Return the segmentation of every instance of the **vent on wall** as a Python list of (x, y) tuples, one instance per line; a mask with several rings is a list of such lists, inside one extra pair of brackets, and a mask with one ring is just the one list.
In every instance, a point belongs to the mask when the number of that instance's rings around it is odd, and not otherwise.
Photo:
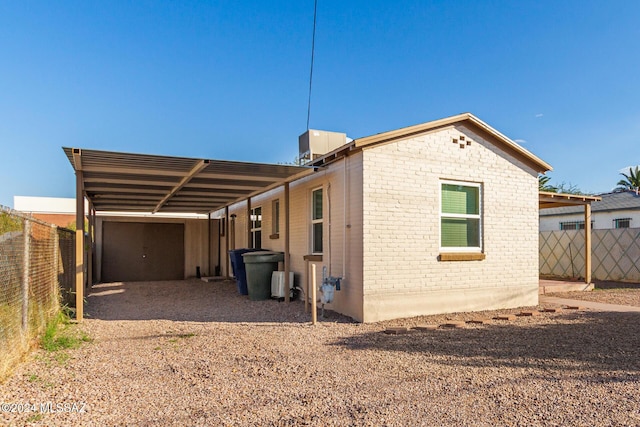
[(316, 130), (311, 129), (299, 136), (299, 159), (301, 164), (305, 164), (343, 145), (347, 142), (347, 137), (345, 133)]

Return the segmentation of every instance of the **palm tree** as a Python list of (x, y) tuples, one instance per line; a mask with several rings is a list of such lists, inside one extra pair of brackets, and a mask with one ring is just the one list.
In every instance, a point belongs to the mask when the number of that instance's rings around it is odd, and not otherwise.
[(539, 191), (550, 192), (554, 192), (554, 193), (558, 191), (556, 187), (552, 186), (549, 182), (551, 178), (547, 176), (541, 175), (538, 176), (539, 186)]
[(618, 186), (615, 191), (635, 191), (637, 196), (640, 190), (640, 167), (636, 165), (635, 169), (629, 168), (629, 174), (622, 173), (620, 174), (626, 178), (621, 180), (617, 184)]

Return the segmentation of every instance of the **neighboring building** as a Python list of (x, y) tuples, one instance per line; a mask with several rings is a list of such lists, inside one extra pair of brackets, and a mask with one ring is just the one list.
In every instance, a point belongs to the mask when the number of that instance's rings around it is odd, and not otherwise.
[[(124, 281), (181, 279), (196, 276), (198, 267), (202, 266), (201, 275), (214, 274), (203, 267), (209, 265), (207, 254), (217, 259), (217, 248), (209, 248), (209, 240), (206, 235), (207, 215), (180, 213), (158, 213), (154, 214), (139, 212), (99, 212), (96, 218), (96, 241), (101, 243), (94, 248), (98, 261), (94, 268), (95, 281)], [(14, 209), (60, 227), (75, 228), (75, 198), (65, 198), (14, 196)], [(141, 263), (131, 254), (139, 248), (144, 248), (145, 263)], [(103, 276), (103, 263), (106, 263), (107, 273)], [(106, 229), (107, 239), (102, 239)], [(85, 213), (89, 210), (85, 201)], [(159, 255), (153, 258), (154, 253)]]
[[(43, 221), (65, 228), (75, 227), (76, 218), (75, 213), (76, 212), (75, 199), (71, 198), (41, 197), (19, 196), (14, 196), (14, 209), (32, 216)], [(85, 204), (85, 212), (87, 211)]]
[[(591, 209), (591, 216), (592, 228), (596, 230), (603, 229), (640, 228), (640, 196), (633, 191), (626, 191), (601, 194), (602, 201), (593, 203)], [(565, 207), (545, 209), (540, 211), (540, 231), (569, 230), (584, 229), (584, 208), (580, 206)]]
[[(316, 263), (319, 284), (323, 265), (329, 275), (343, 277), (342, 285), (328, 308), (365, 322), (438, 313), (488, 310), (538, 304), (538, 214), (539, 210), (538, 175), (552, 167), (471, 114), (464, 114), (350, 141), (342, 134), (312, 130), (300, 137), (300, 156), (310, 159), (306, 169), (281, 166), (129, 154), (64, 148), (75, 171), (82, 170), (84, 191), (97, 208), (123, 210), (126, 195), (131, 210), (154, 209), (161, 212), (191, 206), (194, 212), (210, 212), (211, 221), (199, 232), (208, 236), (209, 269), (230, 277), (227, 250), (250, 246), (285, 252), (288, 237), (291, 272), (295, 273), (297, 284), (304, 288), (309, 278), (308, 263)], [(109, 238), (108, 220), (102, 223), (103, 236), (96, 236), (98, 248)], [(117, 228), (118, 247), (127, 247), (127, 230)], [(142, 265), (147, 261), (131, 251), (128, 258)], [(185, 263), (196, 264), (185, 252)], [(98, 184), (103, 178), (110, 186)]]

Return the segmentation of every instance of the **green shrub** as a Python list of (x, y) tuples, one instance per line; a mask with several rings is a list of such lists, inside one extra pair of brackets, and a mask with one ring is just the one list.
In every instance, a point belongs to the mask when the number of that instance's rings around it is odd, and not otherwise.
[(12, 216), (5, 212), (0, 212), (0, 235), (8, 232), (15, 231), (23, 231), (23, 224), (21, 219)]
[(41, 341), (41, 347), (48, 351), (56, 351), (77, 348), (84, 342), (91, 342), (92, 340), (89, 336), (79, 331), (70, 324), (70, 318), (64, 309), (53, 320), (48, 323)]

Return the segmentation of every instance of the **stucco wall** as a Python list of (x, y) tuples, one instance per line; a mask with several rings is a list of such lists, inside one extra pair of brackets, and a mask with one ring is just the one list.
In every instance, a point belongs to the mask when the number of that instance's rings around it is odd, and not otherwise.
[[(593, 229), (610, 229), (614, 228), (614, 219), (631, 218), (630, 224), (631, 228), (640, 227), (640, 212), (637, 210), (619, 210), (613, 211), (592, 212), (591, 217), (593, 224)], [(583, 213), (561, 215), (545, 216), (540, 216), (539, 223), (539, 227), (540, 231), (549, 231), (560, 230), (560, 222), (584, 221), (584, 213)]]
[[(536, 172), (467, 128), (459, 125), (445, 128), (423, 135), (363, 150), (363, 243), (364, 321), (369, 322), (393, 318), (439, 313), (493, 309), (538, 304), (538, 186)], [(440, 223), (440, 185), (442, 179), (482, 183), (483, 249), (487, 259), (480, 261), (439, 261)], [(453, 141), (462, 135), (472, 144), (462, 147)]]

